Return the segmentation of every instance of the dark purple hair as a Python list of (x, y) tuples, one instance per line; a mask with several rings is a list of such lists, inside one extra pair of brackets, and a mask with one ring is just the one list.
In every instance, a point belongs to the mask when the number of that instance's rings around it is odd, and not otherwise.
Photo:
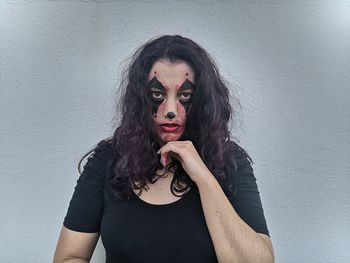
[[(164, 167), (160, 163), (160, 156), (156, 153), (160, 146), (157, 142), (152, 119), (152, 109), (149, 90), (148, 77), (150, 70), (155, 62), (160, 59), (167, 59), (171, 62), (182, 60), (191, 66), (195, 74), (195, 90), (191, 109), (186, 118), (186, 128), (181, 140), (191, 140), (204, 162), (226, 192), (235, 195), (236, 190), (234, 176), (237, 169), (235, 154), (240, 149), (250, 158), (246, 152), (236, 143), (230, 140), (229, 122), (235, 113), (229, 102), (229, 89), (220, 76), (219, 71), (213, 60), (205, 50), (190, 39), (177, 35), (165, 35), (149, 41), (139, 48), (131, 58), (131, 64), (124, 70), (119, 91), (119, 100), (117, 106), (117, 114), (121, 119), (112, 136), (103, 141), (112, 145), (114, 160), (110, 164), (110, 169), (108, 181), (115, 196), (124, 201), (129, 199), (133, 188), (140, 190), (145, 187), (147, 181), (153, 182), (157, 181), (156, 171)], [(166, 167), (168, 171), (175, 172), (171, 185), (171, 190), (173, 194), (185, 192), (190, 186), (196, 188), (195, 184), (185, 172), (179, 161), (175, 160)], [(99, 147), (101, 143), (79, 160), (79, 172), (81, 162), (84, 158)], [(227, 175), (228, 172), (232, 173), (230, 181)]]

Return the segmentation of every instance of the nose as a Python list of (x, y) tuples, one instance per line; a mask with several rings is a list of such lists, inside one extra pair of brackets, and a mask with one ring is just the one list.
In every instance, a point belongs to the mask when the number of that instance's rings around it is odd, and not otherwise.
[(164, 111), (164, 116), (167, 118), (172, 119), (176, 117), (177, 115), (177, 109), (176, 100), (170, 99), (169, 98), (166, 102), (165, 108)]
[(168, 118), (171, 119), (175, 117), (175, 113), (171, 112), (168, 112), (167, 115)]

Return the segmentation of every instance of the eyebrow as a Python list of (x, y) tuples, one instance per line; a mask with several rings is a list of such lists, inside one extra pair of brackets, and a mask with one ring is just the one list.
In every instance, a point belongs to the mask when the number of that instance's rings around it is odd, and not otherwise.
[[(164, 86), (161, 83), (156, 77), (155, 75), (149, 83), (151, 86), (151, 88), (156, 88), (161, 90), (165, 90)], [(191, 89), (194, 89), (194, 84), (190, 81), (187, 79), (186, 79), (179, 89), (179, 91)]]

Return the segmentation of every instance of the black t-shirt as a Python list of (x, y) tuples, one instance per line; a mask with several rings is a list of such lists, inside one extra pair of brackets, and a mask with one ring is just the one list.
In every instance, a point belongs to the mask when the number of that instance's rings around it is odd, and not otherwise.
[[(206, 223), (199, 194), (192, 188), (178, 200), (170, 204), (156, 205), (145, 202), (132, 192), (131, 199), (125, 203), (114, 197), (108, 186), (107, 180), (107, 164), (113, 157), (111, 145), (97, 151), (89, 157), (82, 173), (77, 182), (63, 225), (71, 230), (90, 233), (100, 232), (103, 245), (106, 251), (106, 263), (138, 263), (143, 262), (162, 263), (179, 262), (183, 263), (190, 262), (212, 263), (218, 262)], [(237, 165), (237, 194), (233, 197), (228, 198), (238, 215), (253, 229), (259, 233), (269, 234), (253, 170), (248, 159), (239, 151), (236, 159)]]

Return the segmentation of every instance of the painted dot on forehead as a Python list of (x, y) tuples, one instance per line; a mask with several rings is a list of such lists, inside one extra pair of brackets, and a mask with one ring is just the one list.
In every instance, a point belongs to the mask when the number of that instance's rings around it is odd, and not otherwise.
[(188, 76), (189, 75), (187, 71), (186, 76)]

